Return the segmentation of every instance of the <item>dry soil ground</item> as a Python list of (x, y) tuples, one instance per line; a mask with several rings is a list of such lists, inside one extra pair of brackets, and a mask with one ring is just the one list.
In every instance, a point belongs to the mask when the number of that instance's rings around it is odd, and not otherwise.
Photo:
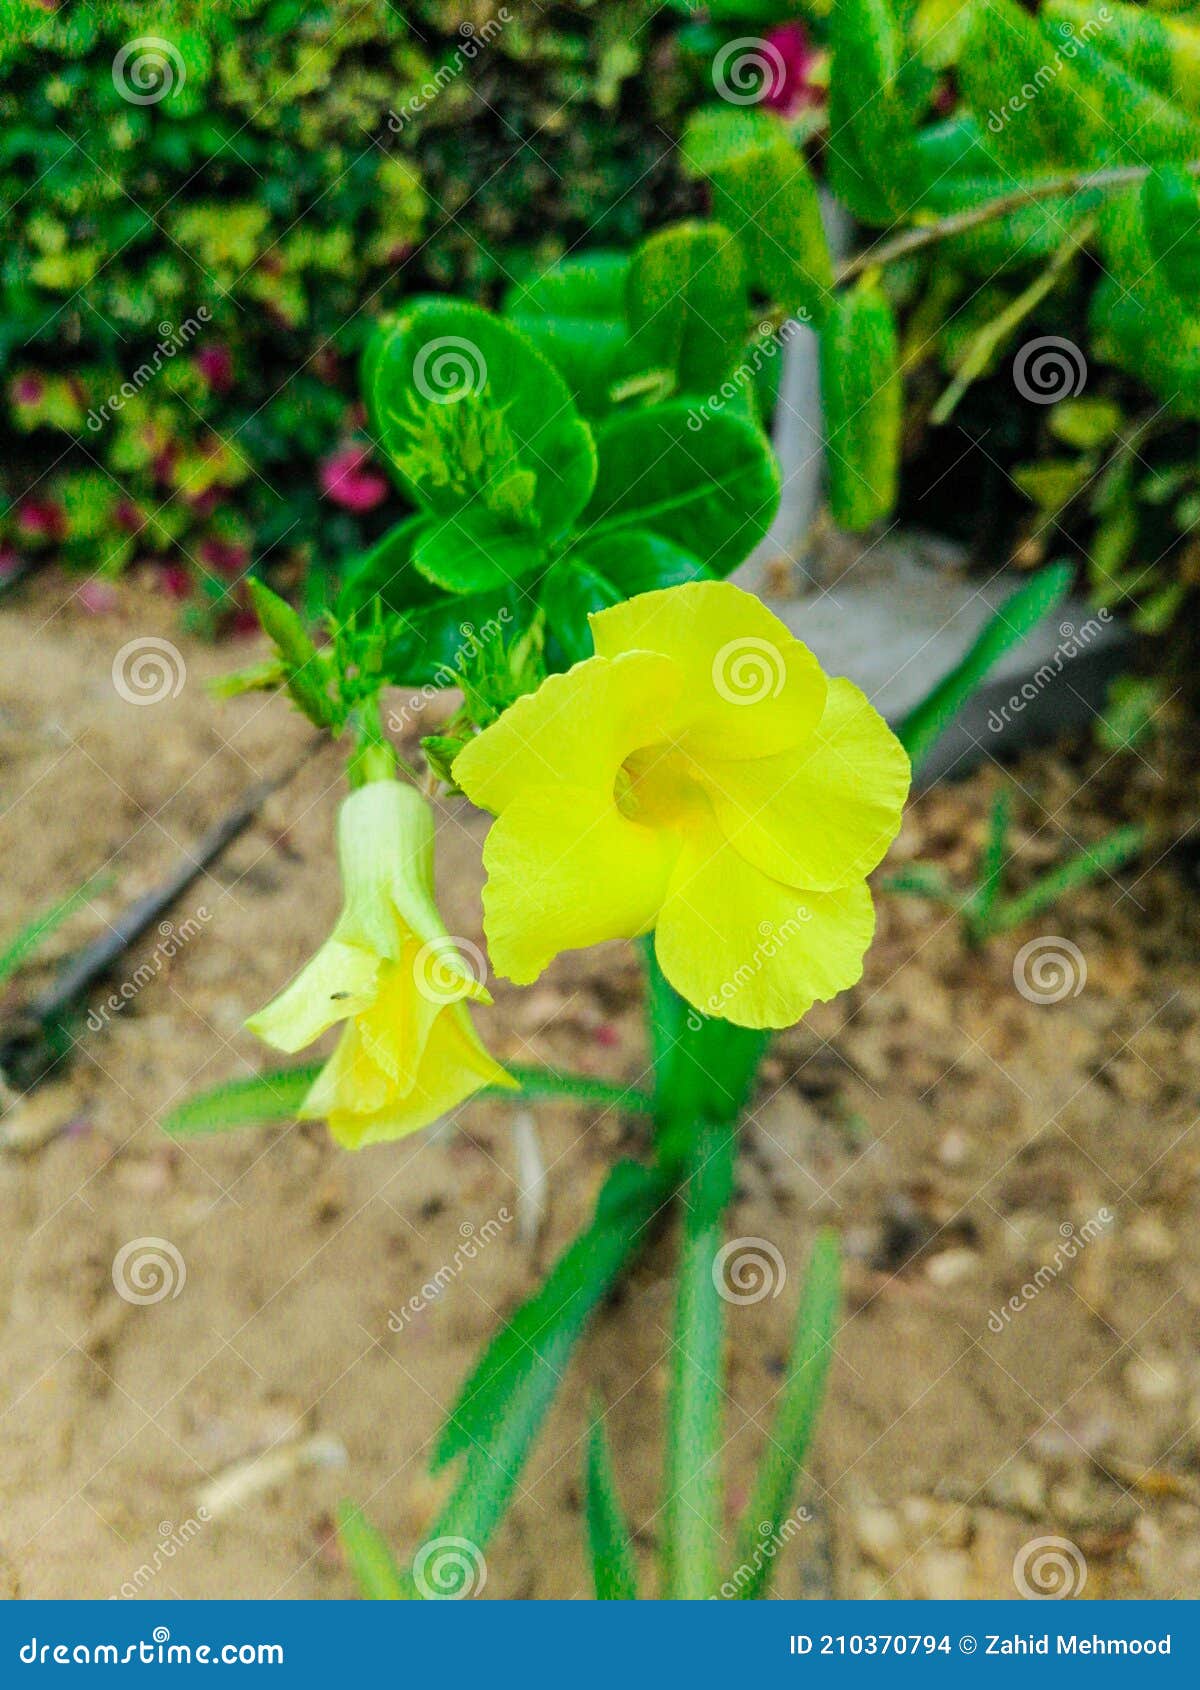
[[(883, 895), (879, 936), (860, 987), (778, 1042), (747, 1132), (733, 1228), (780, 1251), (788, 1274), (770, 1296), (729, 1310), (728, 1505), (743, 1502), (780, 1381), (808, 1243), (819, 1222), (839, 1228), (847, 1255), (848, 1302), (799, 1528), (781, 1551), (780, 1594), (1012, 1596), (1015, 1578), (1047, 1576), (1041, 1539), (1065, 1539), (1069, 1576), (1092, 1596), (1200, 1595), (1200, 1178), (1196, 891), (1175, 863), (1158, 863), (1076, 894), (1031, 926), (969, 952), (954, 922), (931, 905)], [(0, 1573), (9, 1596), (348, 1596), (353, 1586), (330, 1529), (339, 1498), (357, 1498), (401, 1551), (416, 1544), (442, 1494), (426, 1470), (429, 1443), (475, 1353), (580, 1223), (615, 1152), (638, 1145), (635, 1126), (591, 1109), (538, 1107), (548, 1209), (536, 1243), (496, 1218), (514, 1212), (520, 1167), (507, 1105), (474, 1104), (455, 1130), (347, 1156), (312, 1125), (171, 1145), (156, 1125), (172, 1099), (264, 1063), (241, 1023), (312, 951), (336, 912), (330, 836), (340, 789), (338, 754), (320, 751), (174, 913), (175, 932), (139, 946), (122, 978), (139, 982), (126, 1011), (80, 1041), (50, 1083), (0, 1121), (0, 1304), (3, 1321)], [(130, 583), (109, 615), (86, 615), (61, 582), (41, 580), (4, 608), (0, 658), (0, 772), (5, 810), (0, 934), (106, 864), (112, 882), (53, 942), (60, 958), (148, 885), (257, 777), (284, 768), (308, 735), (279, 698), (213, 702), (203, 682), (252, 650), (201, 648), (177, 633), (169, 606)], [(660, 1506), (658, 1433), (669, 1361), (672, 1236), (664, 1230), (584, 1343), (488, 1562), (487, 1596), (582, 1596), (579, 1437), (593, 1392), (608, 1402), (623, 1491), (649, 1575)], [(644, 1065), (637, 970), (617, 945), (563, 961), (531, 991), (498, 990), (487, 1033), (501, 1054), (636, 1078)], [(1087, 753), (1029, 758), (1017, 769), (1018, 879), (1142, 806), (1155, 787), (1147, 768)], [(916, 802), (894, 856), (967, 874), (1001, 772), (993, 766)], [(479, 817), (454, 802), (443, 806), (439, 874), (450, 930), (479, 940)], [(182, 690), (154, 706), (127, 703), (113, 686), (113, 659), (128, 640), (170, 639), (185, 660)], [(1014, 985), (1014, 959), (1027, 940), (1054, 935), (1079, 948), (1087, 983), (1058, 1002), (1033, 1002)], [(125, 1244), (165, 1239), (178, 1254), (176, 1296), (136, 1305), (115, 1294), (112, 1264)], [(391, 1330), (388, 1317), (456, 1259), (469, 1229), (490, 1239), (430, 1306)]]

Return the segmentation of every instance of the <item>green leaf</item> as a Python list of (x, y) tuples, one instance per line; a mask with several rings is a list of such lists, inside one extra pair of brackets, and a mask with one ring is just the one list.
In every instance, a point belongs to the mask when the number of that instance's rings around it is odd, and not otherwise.
[(618, 590), (619, 596), (627, 598), (646, 592), (699, 580), (712, 579), (712, 574), (695, 555), (670, 540), (648, 530), (624, 529), (617, 533), (600, 535), (579, 545), (571, 555), (573, 559), (594, 570)]
[(737, 1133), (730, 1123), (705, 1122), (696, 1129), (687, 1181), (680, 1195), (683, 1208), (662, 1508), (663, 1594), (666, 1599), (705, 1599), (714, 1593), (722, 1521), (720, 1456), (722, 1441), (724, 1303), (718, 1287), (723, 1214), (731, 1198)]
[(623, 299), (630, 259), (624, 253), (594, 252), (560, 262), (526, 284), (511, 287), (504, 298), (503, 313), (561, 372), (587, 416), (600, 416), (610, 408), (609, 394), (618, 360), (629, 340)]
[(373, 1600), (404, 1600), (413, 1596), (393, 1558), (385, 1539), (354, 1505), (344, 1502), (338, 1512), (338, 1537), (351, 1569), (364, 1597)]
[(324, 1064), (317, 1062), (264, 1073), (247, 1079), (228, 1082), (195, 1094), (172, 1109), (162, 1121), (162, 1128), (169, 1136), (184, 1138), (266, 1124), (294, 1118)]
[(501, 589), (545, 568), (548, 554), (531, 535), (500, 528), (486, 513), (470, 509), (448, 516), (427, 519), (416, 535), (413, 551), (414, 567), (431, 583), (455, 594), (477, 594)]
[(631, 336), (627, 365), (630, 371), (664, 369), (674, 374), (676, 391), (704, 396), (713, 393), (735, 362), (744, 340), (748, 305), (746, 259), (741, 243), (726, 229), (715, 223), (683, 222), (650, 235), (634, 252), (627, 283), (627, 313)]
[(831, 181), (838, 196), (865, 222), (882, 225), (909, 214), (917, 194), (918, 178), (912, 147), (919, 118), (933, 81), (919, 61), (910, 60), (901, 23), (890, 0), (837, 0), (829, 19), (831, 47), (828, 158)]
[(996, 908), (1008, 853), (1008, 841), (1011, 822), (1011, 793), (1006, 785), (999, 790), (993, 804), (987, 837), (981, 860), (978, 884), (963, 910), (969, 933), (975, 942), (982, 942), (994, 928), (993, 915)]
[(482, 1548), (501, 1519), (576, 1344), (591, 1315), (607, 1295), (670, 1193), (670, 1184), (653, 1171), (627, 1160), (614, 1165), (599, 1196), (593, 1221), (560, 1256), (538, 1293), (521, 1307), (490, 1344), (465, 1386), (433, 1453), (435, 1470), (461, 1455), (464, 1459), (460, 1480), (429, 1536), (460, 1536)]
[(92, 878), (33, 918), (0, 948), (0, 987), (5, 986), (21, 967), (67, 920), (109, 882), (102, 878)]
[(735, 1566), (720, 1591), (742, 1600), (766, 1596), (777, 1556), (765, 1549), (784, 1540), (796, 1477), (804, 1462), (824, 1396), (840, 1300), (840, 1267), (837, 1235), (825, 1229), (815, 1240), (788, 1363), (788, 1377), (751, 1497), (738, 1530)]
[(916, 772), (964, 703), (977, 691), (992, 668), (1008, 650), (1021, 643), (1043, 618), (1052, 613), (1068, 594), (1074, 574), (1073, 566), (1065, 562), (1045, 567), (1020, 587), (992, 614), (964, 657), (905, 718), (896, 730)]
[[(170, 1137), (191, 1137), (273, 1123), (295, 1117), (324, 1064), (313, 1062), (224, 1083), (194, 1094), (168, 1113), (161, 1126)], [(522, 1088), (516, 1093), (504, 1088), (493, 1095), (515, 1101), (555, 1098), (637, 1113), (652, 1113), (653, 1100), (640, 1089), (538, 1067), (509, 1065), (509, 1071)]]
[(548, 626), (566, 657), (568, 666), (594, 655), (594, 647), (588, 619), (589, 614), (619, 602), (623, 595), (601, 573), (574, 555), (554, 566), (541, 582), (540, 603), (546, 615)]
[(1151, 257), (1162, 278), (1191, 314), (1200, 311), (1200, 195), (1194, 178), (1181, 170), (1166, 168), (1149, 174), (1143, 186), (1143, 219)]
[(585, 504), (595, 482), (595, 454), (590, 431), (578, 416), (569, 388), (548, 360), (510, 324), (481, 309), (458, 302), (426, 299), (414, 302), (398, 318), (373, 362), (374, 402), (383, 447), (400, 470), (412, 498), (433, 516), (451, 520), (470, 510), (477, 534), (488, 519), (497, 531), (548, 542), (565, 531)]
[(384, 652), (381, 672), (394, 685), (410, 687), (443, 687), (459, 685), (469, 668), (473, 654), (493, 639), (509, 644), (528, 626), (533, 607), (526, 591), (511, 584), (500, 590), (440, 598), (430, 605), (406, 614)]
[(1070, 26), (1076, 36), (1090, 37), (1105, 55), (1123, 65), (1139, 80), (1192, 111), (1200, 111), (1200, 28), (1186, 19), (1166, 17), (1143, 6), (1124, 4), (1117, 0), (1049, 0), (1042, 10), (1049, 22)]
[(1008, 931), (1056, 903), (1066, 894), (1115, 871), (1143, 853), (1148, 839), (1147, 828), (1138, 824), (1130, 824), (1116, 830), (1094, 845), (1073, 856), (1043, 876), (1024, 892), (1004, 902), (993, 912), (989, 932), (999, 933)]
[(636, 1563), (614, 1476), (611, 1453), (602, 1420), (596, 1416), (590, 1429), (585, 1462), (585, 1510), (589, 1550), (596, 1598), (600, 1600), (633, 1600), (638, 1596)]
[(804, 159), (791, 140), (783, 122), (764, 108), (731, 107), (703, 110), (689, 122), (683, 142), (685, 168), (712, 181), (714, 217), (746, 248), (751, 284), (789, 313), (820, 323), (833, 282), (833, 266), (823, 226), (815, 183)]
[(403, 613), (435, 597), (431, 584), (413, 568), (412, 556), (416, 539), (424, 530), (426, 519), (418, 513), (402, 520), (347, 569), (338, 604), (338, 619), (345, 622), (356, 612), (368, 606), (377, 595), (387, 609)]
[(649, 530), (690, 553), (715, 574), (723, 577), (744, 560), (769, 529), (779, 500), (779, 471), (767, 440), (754, 425), (725, 413), (716, 413), (678, 401), (606, 420), (596, 432), (600, 469), (597, 491), (582, 519), (582, 541), (589, 545), (598, 537), (634, 529)]
[(867, 277), (857, 287), (839, 294), (820, 337), (821, 392), (825, 418), (830, 507), (835, 521), (844, 528), (859, 532), (891, 512), (897, 493), (903, 402), (896, 331), (890, 304), (879, 286)]

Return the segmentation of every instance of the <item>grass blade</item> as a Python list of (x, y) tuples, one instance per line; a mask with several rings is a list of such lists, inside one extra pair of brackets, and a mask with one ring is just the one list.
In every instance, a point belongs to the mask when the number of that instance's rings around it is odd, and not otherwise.
[(355, 1506), (345, 1502), (338, 1512), (338, 1537), (363, 1596), (371, 1600), (392, 1600), (409, 1599), (412, 1593), (407, 1587), (384, 1538)]
[(434, 1450), (434, 1470), (461, 1456), (465, 1460), (456, 1488), (428, 1537), (464, 1540), (481, 1552), (505, 1512), (521, 1471), (552, 1402), (573, 1349), (595, 1309), (611, 1289), (657, 1213), (670, 1196), (671, 1186), (657, 1171), (627, 1160), (614, 1165), (601, 1191), (593, 1221), (560, 1256), (541, 1287), (494, 1338), (468, 1380)]
[(1130, 824), (1116, 830), (1094, 845), (1073, 856), (1044, 875), (1024, 892), (1003, 902), (992, 916), (989, 930), (994, 933), (1009, 931), (1056, 902), (1066, 894), (1127, 864), (1144, 850), (1148, 837), (1146, 828), (1138, 824)]
[(805, 1459), (821, 1405), (833, 1349), (834, 1330), (840, 1301), (840, 1254), (836, 1234), (822, 1230), (815, 1241), (789, 1359), (789, 1376), (752, 1494), (737, 1534), (737, 1563), (720, 1590), (742, 1600), (765, 1597), (777, 1557), (776, 1550), (785, 1533), (796, 1477)]
[(162, 1123), (162, 1130), (172, 1137), (186, 1138), (227, 1131), (294, 1118), (323, 1065), (317, 1062), (271, 1071), (244, 1079), (231, 1081), (193, 1095), (171, 1110)]
[(1074, 572), (1071, 564), (1063, 562), (1042, 569), (1015, 592), (990, 617), (965, 656), (904, 719), (897, 731), (916, 772), (961, 707), (978, 689), (993, 666), (1011, 649), (1023, 641), (1037, 624), (1060, 604), (1068, 592)]
[(0, 949), (0, 988), (4, 987), (20, 968), (52, 934), (100, 888), (100, 883), (93, 879), (84, 883), (62, 899), (37, 915)]
[(997, 793), (991, 813), (988, 832), (981, 860), (976, 889), (964, 907), (964, 915), (970, 936), (974, 942), (982, 942), (992, 930), (992, 920), (1006, 863), (1009, 832), (1011, 821), (1011, 794), (1006, 786)]
[(593, 1422), (589, 1436), (585, 1466), (585, 1507), (588, 1541), (596, 1598), (600, 1600), (633, 1600), (638, 1596), (636, 1565), (629, 1533), (616, 1485), (610, 1448), (602, 1420), (597, 1416)]
[(736, 1130), (731, 1124), (703, 1124), (696, 1135), (689, 1179), (681, 1193), (683, 1209), (672, 1381), (667, 1426), (663, 1550), (663, 1594), (666, 1599), (704, 1599), (715, 1589), (721, 1521), (721, 1468), (723, 1304), (714, 1267), (721, 1243), (723, 1214), (732, 1194)]

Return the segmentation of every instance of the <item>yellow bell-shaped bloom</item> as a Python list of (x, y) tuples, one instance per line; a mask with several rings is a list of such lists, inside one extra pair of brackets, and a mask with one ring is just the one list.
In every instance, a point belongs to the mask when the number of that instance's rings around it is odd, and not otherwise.
[(295, 1053), (339, 1021), (347, 1023), (335, 1051), (313, 1085), (299, 1112), (303, 1119), (327, 1118), (333, 1138), (350, 1148), (402, 1137), (434, 1121), (485, 1086), (516, 1085), (480, 1043), (467, 1013), (466, 1000), (490, 1003), (479, 962), (474, 972), (441, 921), (433, 895), (433, 817), (417, 791), (394, 780), (374, 780), (352, 793), (340, 807), (338, 845), (344, 895), (344, 907), (329, 939), (281, 994), (247, 1023), (250, 1030), (279, 1050)]
[(844, 679), (827, 679), (812, 654), (759, 600), (728, 583), (709, 581), (647, 593), (590, 617), (596, 654), (519, 700), (459, 754), (453, 772), (464, 793), (497, 816), (486, 843), (485, 928), (496, 972), (527, 984), (562, 950), (655, 931), (656, 956), (669, 983), (702, 1013), (756, 1028), (788, 1026), (859, 979), (875, 915), (866, 880), (897, 833), (911, 775), (903, 747), (860, 690)]

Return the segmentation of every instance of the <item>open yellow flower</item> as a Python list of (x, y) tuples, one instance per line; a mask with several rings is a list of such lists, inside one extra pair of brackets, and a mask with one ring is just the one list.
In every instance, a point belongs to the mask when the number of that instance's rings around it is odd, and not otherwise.
[(596, 654), (518, 701), (458, 755), (453, 774), (468, 797), (497, 816), (486, 843), (485, 929), (495, 970), (523, 984), (533, 980), (560, 950), (654, 931), (658, 961), (675, 990), (702, 1011), (748, 1027), (784, 1027), (859, 979), (875, 916), (865, 880), (897, 833), (911, 775), (904, 748), (858, 688), (843, 679), (826, 679), (815, 658), (759, 600), (728, 583), (709, 581), (647, 593), (590, 617)]
[(434, 1121), (483, 1087), (516, 1085), (481, 1045), (467, 1013), (466, 999), (489, 1004), (480, 958), (474, 972), (440, 919), (433, 895), (433, 817), (418, 792), (393, 780), (376, 780), (354, 792), (343, 802), (338, 819), (338, 846), (344, 893), (344, 909), (330, 937), (281, 995), (246, 1023), (251, 1031), (281, 1051), (297, 1052), (339, 1021), (347, 1023), (335, 1051), (310, 1090), (299, 1113), (302, 1119), (327, 1118), (333, 1138), (350, 1148), (402, 1137)]

